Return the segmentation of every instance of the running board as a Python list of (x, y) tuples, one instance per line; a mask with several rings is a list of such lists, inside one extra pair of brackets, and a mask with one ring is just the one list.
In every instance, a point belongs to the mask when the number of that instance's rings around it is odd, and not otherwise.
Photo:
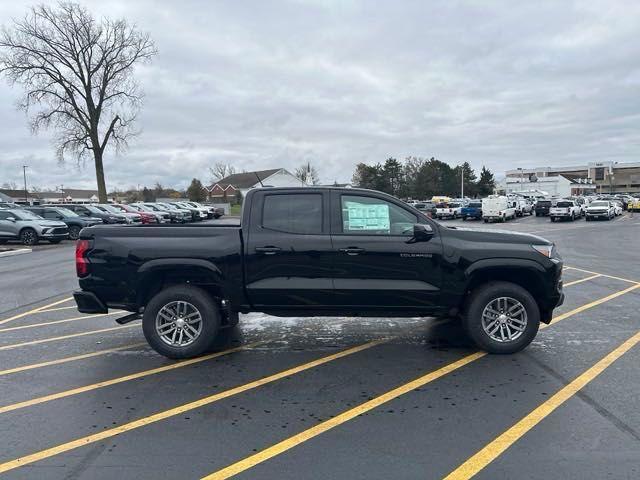
[(115, 320), (117, 324), (123, 325), (129, 323), (133, 321), (141, 318), (141, 314), (139, 313), (133, 313), (126, 316), (119, 318)]

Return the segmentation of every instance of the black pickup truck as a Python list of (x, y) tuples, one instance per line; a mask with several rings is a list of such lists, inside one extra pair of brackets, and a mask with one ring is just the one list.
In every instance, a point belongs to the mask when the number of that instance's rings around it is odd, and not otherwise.
[(443, 226), (395, 197), (362, 188), (256, 188), (246, 195), (240, 224), (97, 226), (84, 229), (76, 249), (76, 264), (81, 290), (73, 294), (81, 313), (106, 313), (110, 307), (133, 312), (118, 321), (122, 323), (141, 317), (144, 334), (154, 350), (173, 359), (200, 355), (211, 346), (220, 328), (236, 326), (239, 313), (257, 311), (279, 316), (459, 316), (471, 339), (481, 348), (492, 353), (513, 353), (526, 347), (536, 335), (540, 321), (549, 323), (554, 308), (562, 303), (562, 261), (551, 242), (534, 235)]

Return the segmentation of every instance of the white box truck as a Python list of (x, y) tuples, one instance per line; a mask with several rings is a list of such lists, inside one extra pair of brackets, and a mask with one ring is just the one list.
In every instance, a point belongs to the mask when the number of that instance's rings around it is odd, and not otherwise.
[(516, 212), (515, 202), (509, 199), (505, 196), (492, 195), (482, 200), (482, 207), (483, 219), (485, 223), (492, 221), (497, 221), (504, 222), (509, 219), (515, 218)]

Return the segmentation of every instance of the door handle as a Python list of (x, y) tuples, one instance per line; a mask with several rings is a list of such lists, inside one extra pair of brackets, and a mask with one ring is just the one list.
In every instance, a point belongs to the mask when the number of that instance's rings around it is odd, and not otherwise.
[(273, 255), (281, 251), (281, 247), (269, 246), (266, 246), (262, 247), (256, 247), (255, 250), (256, 252), (265, 254), (266, 255)]
[(343, 248), (339, 249), (339, 251), (351, 256), (358, 255), (365, 252), (365, 248), (355, 247), (346, 247), (348, 248)]

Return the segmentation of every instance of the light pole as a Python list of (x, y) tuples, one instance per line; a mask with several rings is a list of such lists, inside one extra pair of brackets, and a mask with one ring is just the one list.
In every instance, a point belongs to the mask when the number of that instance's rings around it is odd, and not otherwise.
[(26, 176), (26, 168), (28, 168), (27, 164), (22, 166), (23, 170), (24, 186), (25, 202), (28, 206), (29, 201), (28, 198), (28, 194)]
[(461, 199), (464, 200), (464, 164), (462, 168), (461, 166)]

